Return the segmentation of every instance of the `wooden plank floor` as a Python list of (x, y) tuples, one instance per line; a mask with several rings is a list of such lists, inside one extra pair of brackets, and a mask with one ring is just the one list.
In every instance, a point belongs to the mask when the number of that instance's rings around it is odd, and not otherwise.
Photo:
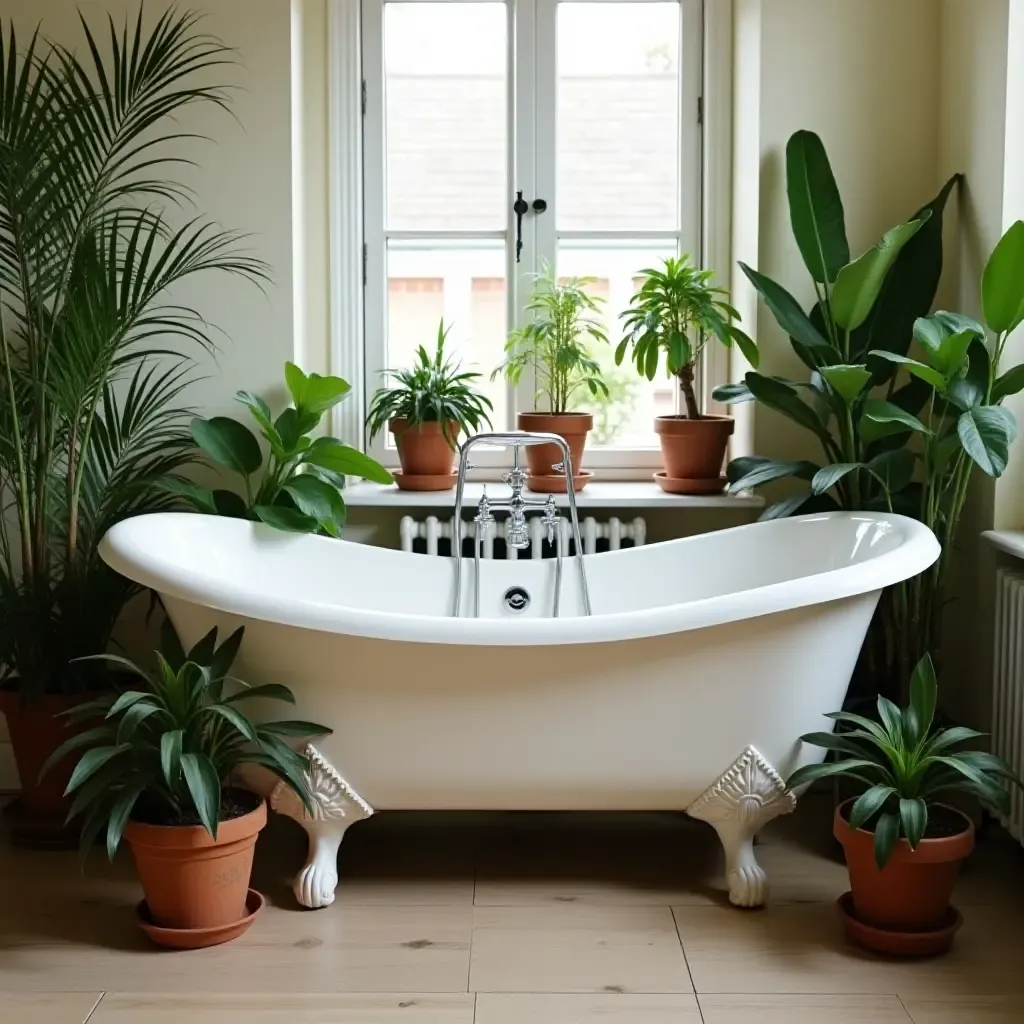
[(74, 854), (23, 852), (0, 838), (0, 1021), (17, 1024), (510, 1024), (1019, 1024), (1024, 1021), (1024, 851), (997, 830), (985, 837), (962, 877), (955, 900), (967, 919), (950, 957), (892, 964), (845, 945), (834, 905), (847, 880), (829, 831), (830, 805), (816, 798), (770, 827), (758, 852), (773, 884), (769, 909), (747, 913), (727, 906), (717, 841), (710, 829), (677, 816), (381, 815), (352, 829), (342, 854), (342, 887), (333, 907), (314, 912), (300, 910), (290, 894), (290, 878), (304, 854), (304, 835), (291, 821), (276, 819), (259, 840), (255, 880), (270, 904), (248, 934), (234, 943), (204, 951), (173, 953), (156, 950), (136, 931), (131, 910), (141, 894), (126, 858), (108, 866), (98, 854), (82, 876)]

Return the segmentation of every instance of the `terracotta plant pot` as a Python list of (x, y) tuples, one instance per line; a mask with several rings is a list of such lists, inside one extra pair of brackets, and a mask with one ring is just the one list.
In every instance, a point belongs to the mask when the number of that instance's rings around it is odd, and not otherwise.
[(124, 837), (130, 843), (144, 892), (149, 921), (164, 928), (214, 934), (248, 916), (247, 901), (256, 839), (267, 820), (266, 803), (254, 794), (244, 793), (255, 807), (250, 812), (220, 822), (216, 841), (199, 825), (155, 825), (131, 819), (124, 830)]
[(864, 829), (853, 829), (846, 819), (853, 801), (848, 801), (835, 809), (834, 834), (843, 847), (850, 877), (854, 915), (865, 924), (888, 931), (922, 933), (947, 927), (950, 916), (950, 901), (960, 865), (974, 847), (974, 827), (968, 818), (952, 808), (941, 808), (951, 821), (962, 826), (961, 830), (936, 838), (924, 838), (913, 851), (906, 839), (900, 839), (884, 869), (878, 869), (874, 855), (874, 834)]
[[(389, 428), (395, 438), (402, 470), (402, 487), (408, 490), (438, 490), (437, 478), (451, 478), (451, 486), (455, 485), (456, 462), (458, 454), (456, 443), (460, 427), (454, 420), (444, 423), (428, 422), (416, 425), (403, 418), (395, 418), (389, 421)], [(416, 487), (417, 478), (432, 478), (432, 486)]]
[[(731, 416), (707, 416), (695, 420), (680, 416), (658, 416), (655, 421), (655, 430), (660, 439), (666, 478), (672, 481), (695, 481), (693, 493), (706, 493), (708, 489), (707, 481), (721, 478), (729, 438), (734, 431), (735, 421)], [(677, 488), (675, 493), (690, 493)]]
[[(580, 477), (583, 457), (587, 436), (593, 427), (593, 417), (590, 413), (574, 412), (557, 414), (533, 412), (529, 413), (524, 412), (517, 415), (517, 426), (523, 431), (556, 434), (564, 438), (569, 448), (574, 477)], [(535, 492), (546, 493), (565, 493), (564, 474), (554, 472), (552, 466), (562, 461), (562, 454), (558, 445), (545, 445), (527, 446), (526, 453), (528, 468), (528, 487)], [(586, 484), (584, 478), (579, 490)]]
[(77, 842), (78, 826), (65, 824), (71, 801), (63, 794), (81, 752), (73, 752), (40, 778), (40, 771), (53, 751), (73, 735), (96, 724), (88, 721), (71, 726), (63, 712), (98, 697), (99, 693), (44, 694), (23, 704), (16, 689), (0, 689), (0, 707), (5, 717), (21, 786), (21, 796), (10, 806), (9, 815), (12, 821), (11, 838), (21, 846), (73, 847)]

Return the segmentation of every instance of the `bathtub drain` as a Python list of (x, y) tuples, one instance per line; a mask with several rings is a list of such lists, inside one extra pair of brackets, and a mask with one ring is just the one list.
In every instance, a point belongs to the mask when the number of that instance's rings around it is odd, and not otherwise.
[(520, 612), (525, 610), (528, 606), (530, 602), (530, 596), (527, 590), (522, 587), (516, 586), (510, 588), (505, 592), (504, 599), (506, 605), (508, 609), (514, 612)]

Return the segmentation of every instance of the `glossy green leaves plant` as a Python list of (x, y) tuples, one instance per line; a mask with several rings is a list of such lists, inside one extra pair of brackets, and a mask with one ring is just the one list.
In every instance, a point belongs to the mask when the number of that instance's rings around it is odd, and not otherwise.
[(291, 690), (277, 683), (250, 687), (229, 674), (244, 637), (241, 627), (218, 646), (215, 628), (186, 653), (168, 623), (157, 658), (158, 671), (150, 676), (130, 661), (117, 656), (97, 656), (140, 679), (142, 686), (84, 704), (67, 713), (71, 721), (100, 722), (68, 739), (49, 758), (42, 775), (69, 754), (82, 750), (65, 792), (73, 798), (68, 820), (82, 817), (81, 849), (84, 855), (103, 832), (109, 857), (115, 856), (126, 823), (138, 809), (157, 824), (195, 819), (216, 839), (222, 801), (233, 771), (243, 764), (258, 764), (279, 777), (298, 794), (312, 815), (314, 808), (307, 781), (309, 759), (293, 750), (286, 739), (330, 734), (328, 727), (296, 719), (255, 724), (244, 712), (245, 702), (255, 698), (295, 704)]
[(902, 710), (884, 697), (877, 698), (878, 721), (848, 712), (835, 712), (825, 716), (839, 723), (839, 731), (810, 733), (801, 737), (802, 741), (835, 753), (836, 759), (799, 768), (787, 779), (787, 789), (799, 788), (823, 778), (846, 776), (866, 787), (849, 810), (849, 825), (874, 831), (875, 863), (883, 869), (902, 835), (914, 850), (927, 832), (930, 808), (940, 799), (957, 793), (976, 797), (984, 807), (999, 815), (1010, 812), (1010, 795), (1004, 783), (1022, 784), (1004, 761), (988, 752), (957, 749), (984, 734), (962, 727), (933, 729), (937, 700), (936, 674), (930, 657), (926, 654), (916, 666), (911, 680), (909, 705)]
[(433, 357), (421, 346), (417, 349), (415, 366), (406, 370), (385, 370), (384, 374), (394, 379), (394, 385), (376, 391), (370, 403), (366, 423), (371, 441), (385, 428), (391, 419), (402, 418), (413, 426), (428, 422), (457, 422), (460, 432), (468, 436), (478, 432), (482, 425), (491, 423), (490, 416), (493, 406), (489, 398), (477, 391), (475, 386), (482, 374), (462, 370), (461, 364), (446, 356), (444, 348), (450, 328), (445, 328), (443, 318), (439, 324)]
[(332, 437), (312, 437), (326, 413), (346, 397), (352, 388), (340, 377), (306, 374), (290, 361), (285, 368), (285, 379), (293, 402), (275, 418), (264, 399), (240, 390), (235, 398), (248, 409), (268, 450), (266, 466), (259, 438), (246, 426), (230, 417), (193, 418), (190, 430), (196, 446), (215, 463), (241, 476), (245, 493), (203, 487), (179, 476), (164, 482), (164, 487), (187, 500), (197, 512), (258, 520), (283, 531), (339, 536), (347, 516), (341, 492), (347, 475), (382, 483), (392, 483), (391, 474), (366, 454)]
[(596, 280), (590, 277), (559, 279), (551, 267), (544, 265), (540, 273), (534, 276), (534, 289), (525, 309), (533, 316), (530, 322), (510, 333), (505, 348), (505, 360), (491, 375), (492, 381), (502, 374), (512, 386), (518, 386), (527, 372), (532, 373), (535, 410), (560, 414), (570, 411), (575, 394), (585, 388), (594, 397), (608, 398), (608, 388), (603, 379), (600, 365), (593, 355), (592, 346), (608, 344), (604, 327), (598, 316), (602, 299), (586, 291)]
[(728, 348), (735, 343), (751, 366), (758, 367), (758, 353), (755, 342), (736, 325), (740, 314), (727, 302), (727, 291), (712, 285), (713, 272), (694, 268), (687, 257), (665, 259), (662, 267), (642, 270), (643, 283), (631, 299), (630, 307), (620, 315), (624, 322), (624, 336), (615, 350), (615, 363), (620, 366), (629, 350), (638, 373), (650, 381), (655, 378), (663, 352), (666, 373), (678, 379), (687, 418), (699, 419), (702, 413), (694, 390), (695, 364), (709, 340), (714, 338)]
[[(806, 429), (822, 452), (818, 461), (746, 457), (734, 460), (726, 470), (733, 493), (791, 479), (798, 489), (768, 507), (763, 519), (832, 509), (893, 511), (917, 517), (935, 531), (943, 545), (944, 554), (924, 578), (894, 587), (884, 598), (869, 641), (870, 676), (895, 692), (925, 650), (937, 649), (935, 628), (943, 580), (973, 465), (994, 476), (1002, 473), (1016, 429), (1010, 414), (998, 406), (1004, 396), (1024, 384), (1011, 370), (1000, 388), (997, 371), (1002, 344), (988, 345), (983, 325), (959, 315), (930, 312), (942, 270), (942, 216), (958, 177), (951, 178), (933, 200), (859, 256), (851, 259), (841, 199), (823, 144), (815, 134), (801, 130), (786, 145), (787, 193), (794, 236), (810, 277), (815, 303), (807, 312), (785, 287), (745, 264), (740, 266), (808, 369), (806, 379), (783, 379), (752, 371), (740, 382), (717, 389), (714, 397), (723, 402), (755, 401)], [(1021, 302), (1013, 290), (1022, 277), (1009, 268), (1019, 242), (1012, 234), (986, 273), (991, 306), (1004, 330), (1013, 323)]]

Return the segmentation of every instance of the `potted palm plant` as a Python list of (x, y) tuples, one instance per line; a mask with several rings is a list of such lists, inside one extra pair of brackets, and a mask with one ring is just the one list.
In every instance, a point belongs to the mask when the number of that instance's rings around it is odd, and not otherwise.
[(192, 418), (191, 435), (198, 448), (214, 463), (242, 476), (243, 494), (222, 488), (209, 489), (178, 475), (168, 476), (161, 486), (185, 499), (196, 511), (258, 521), (284, 531), (339, 536), (346, 522), (346, 509), (341, 493), (347, 474), (383, 483), (391, 483), (391, 474), (374, 459), (330, 436), (313, 437), (326, 413), (349, 395), (351, 386), (340, 377), (304, 373), (297, 365), (287, 362), (284, 375), (292, 401), (275, 419), (265, 399), (240, 390), (235, 399), (247, 407), (269, 450), (265, 467), (259, 440), (248, 427), (230, 417)]
[[(586, 291), (596, 280), (588, 277), (559, 280), (546, 264), (535, 278), (535, 286), (527, 310), (534, 315), (530, 323), (510, 333), (505, 349), (505, 361), (490, 375), (492, 380), (502, 373), (511, 385), (518, 386), (527, 370), (533, 374), (535, 412), (520, 412), (516, 420), (520, 429), (535, 432), (554, 433), (564, 438), (568, 445), (576, 490), (581, 489), (592, 475), (581, 468), (587, 435), (593, 427), (592, 413), (569, 410), (577, 393), (585, 389), (595, 398), (609, 396), (600, 366), (590, 350), (593, 344), (607, 344), (608, 338), (598, 314), (602, 300)], [(552, 444), (527, 447), (528, 470), (527, 483), (531, 490), (547, 493), (564, 489), (564, 476), (552, 467), (561, 460), (560, 448)]]
[(696, 362), (707, 343), (714, 338), (729, 348), (735, 343), (751, 366), (758, 366), (758, 350), (752, 339), (736, 326), (740, 314), (727, 302), (728, 292), (711, 284), (713, 272), (695, 268), (685, 256), (665, 259), (662, 268), (642, 270), (644, 281), (622, 315), (626, 332), (615, 351), (616, 365), (621, 365), (628, 350), (639, 374), (653, 382), (663, 355), (667, 375), (677, 378), (683, 400), (683, 414), (658, 416), (654, 425), (661, 442), (665, 470), (655, 475), (661, 488), (672, 493), (693, 494), (721, 491), (726, 483), (722, 471), (728, 440), (735, 426), (732, 416), (703, 415), (694, 387)]
[(930, 656), (926, 654), (916, 667), (910, 685), (910, 704), (902, 710), (884, 697), (878, 697), (878, 722), (850, 712), (836, 712), (826, 716), (840, 723), (843, 731), (810, 733), (801, 740), (837, 754), (836, 760), (801, 767), (787, 780), (787, 789), (799, 788), (822, 778), (842, 776), (854, 780), (863, 791), (857, 798), (838, 805), (834, 818), (834, 831), (845, 852), (852, 890), (838, 902), (850, 937), (876, 951), (908, 956), (941, 953), (948, 948), (962, 919), (949, 902), (960, 865), (974, 847), (974, 825), (964, 813), (940, 801), (960, 794), (975, 798), (989, 811), (1008, 814), (1011, 799), (1003, 783), (1021, 784), (1007, 764), (989, 752), (957, 749), (983, 735), (965, 727), (933, 728), (937, 699), (936, 677)]
[(249, 699), (295, 702), (291, 691), (278, 683), (249, 687), (228, 675), (243, 638), (243, 627), (218, 646), (216, 628), (185, 654), (168, 623), (157, 658), (159, 671), (151, 675), (119, 656), (99, 655), (141, 680), (139, 687), (76, 707), (68, 716), (79, 721), (102, 716), (101, 723), (69, 739), (54, 753), (50, 763), (82, 750), (67, 787), (72, 816), (84, 818), (80, 844), (84, 856), (101, 835), (112, 859), (124, 837), (131, 846), (146, 898), (136, 909), (141, 928), (158, 943), (179, 948), (198, 948), (230, 940), (246, 930), (263, 905), (263, 897), (249, 888), (255, 840), (266, 821), (266, 806), (258, 795), (232, 785), (232, 775), (241, 764), (258, 764), (279, 776), (315, 813), (308, 783), (309, 760), (292, 749), (285, 738), (328, 734), (332, 730), (314, 723), (290, 720), (254, 724), (241, 709)]
[[(107, 648), (119, 612), (139, 588), (107, 568), (97, 554), (98, 541), (113, 524), (127, 516), (175, 507), (176, 499), (159, 488), (160, 480), (194, 460), (182, 398), (194, 365), (190, 351), (213, 348), (201, 312), (182, 304), (182, 283), (217, 272), (256, 278), (266, 275), (264, 264), (240, 253), (240, 237), (198, 217), (182, 222), (180, 208), (189, 196), (176, 177), (175, 140), (187, 137), (178, 127), (178, 114), (192, 106), (226, 107), (227, 97), (216, 76), (234, 58), (230, 50), (197, 29), (197, 17), (171, 9), (148, 27), (139, 19), (98, 38), (84, 21), (85, 45), (78, 52), (45, 43), (37, 33), (23, 46), (12, 26), (0, 26), (4, 71), (0, 78), (0, 470), (6, 525), (0, 555), (0, 705), (6, 717), (23, 790), (12, 810), (17, 841), (48, 843), (64, 838), (59, 769), (37, 786), (40, 765), (64, 736), (57, 712), (112, 684), (108, 670), (76, 659)], [(162, 212), (165, 204), (177, 207), (170, 219)]]
[(484, 424), (490, 425), (491, 401), (474, 388), (480, 373), (463, 370), (461, 364), (446, 356), (444, 348), (450, 328), (446, 328), (442, 319), (439, 323), (434, 353), (430, 355), (423, 346), (418, 347), (414, 367), (404, 370), (385, 370), (384, 374), (394, 379), (395, 385), (378, 389), (371, 400), (366, 422), (371, 442), (386, 426), (394, 434), (402, 469), (395, 479), (401, 489), (413, 491), (447, 490), (455, 485), (455, 458), (459, 434), (472, 435)]

